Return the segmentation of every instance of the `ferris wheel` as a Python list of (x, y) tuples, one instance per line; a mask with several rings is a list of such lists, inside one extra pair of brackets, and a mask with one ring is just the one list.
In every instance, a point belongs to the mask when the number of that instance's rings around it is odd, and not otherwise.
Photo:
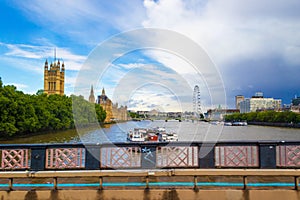
[(200, 94), (200, 90), (198, 85), (197, 84), (194, 88), (193, 97), (193, 109), (194, 117), (198, 118), (202, 115), (203, 115), (201, 108), (201, 101)]

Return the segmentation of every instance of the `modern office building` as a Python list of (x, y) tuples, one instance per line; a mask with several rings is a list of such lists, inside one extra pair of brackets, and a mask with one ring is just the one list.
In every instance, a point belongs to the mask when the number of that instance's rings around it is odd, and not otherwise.
[(278, 110), (281, 108), (282, 100), (280, 99), (269, 98), (265, 98), (263, 97), (263, 93), (259, 92), (260, 93), (256, 93), (255, 96), (250, 97), (252, 98), (247, 98), (240, 102), (240, 112), (243, 113), (254, 112), (264, 110)]
[(236, 109), (240, 109), (240, 102), (245, 100), (244, 96), (242, 95), (238, 95), (234, 97), (236, 98), (235, 99)]

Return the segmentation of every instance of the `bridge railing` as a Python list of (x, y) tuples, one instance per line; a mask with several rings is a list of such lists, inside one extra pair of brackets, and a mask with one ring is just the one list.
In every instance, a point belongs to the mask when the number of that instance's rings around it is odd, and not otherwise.
[(0, 145), (0, 161), (1, 165), (0, 170), (28, 170), (32, 171), (55, 170), (79, 170), (134, 169), (188, 168), (203, 169), (226, 168), (256, 168), (265, 169), (288, 168), (300, 168), (300, 141), (286, 142), (262, 141), (258, 142), (250, 141), (230, 141), (214, 143), (206, 142), (197, 142), (147, 143), (126, 143), (92, 144), (46, 144)]

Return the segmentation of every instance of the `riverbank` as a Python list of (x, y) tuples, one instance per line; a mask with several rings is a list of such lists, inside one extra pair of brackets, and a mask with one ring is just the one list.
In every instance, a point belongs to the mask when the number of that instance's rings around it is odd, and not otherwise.
[(265, 126), (276, 127), (291, 128), (300, 128), (300, 124), (298, 122), (297, 124), (293, 123), (282, 123), (266, 122), (246, 122), (250, 125)]

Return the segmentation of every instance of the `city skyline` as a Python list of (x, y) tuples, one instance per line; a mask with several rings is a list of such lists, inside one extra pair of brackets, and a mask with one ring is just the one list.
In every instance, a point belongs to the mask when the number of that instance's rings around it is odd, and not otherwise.
[[(191, 39), (201, 46), (215, 64), (223, 80), (226, 95), (227, 107), (235, 107), (234, 97), (238, 95), (251, 96), (257, 91), (263, 91), (266, 97), (280, 98), (284, 104), (288, 104), (295, 95), (300, 95), (298, 72), (300, 64), (300, 36), (296, 33), (300, 32), (300, 2), (296, 1), (246, 1), (242, 2), (233, 0), (226, 3), (220, 0), (206, 1), (192, 1), (170, 0), (153, 1), (149, 0), (141, 1), (120, 2), (78, 1), (74, 3), (59, 1), (44, 2), (38, 1), (2, 1), (0, 7), (2, 31), (0, 33), (0, 76), (5, 85), (14, 84), (20, 90), (32, 94), (43, 88), (43, 65), (46, 59), (53, 61), (55, 47), (57, 52), (57, 58), (64, 61), (66, 68), (65, 92), (68, 96), (73, 93), (77, 75), (92, 50), (112, 36), (132, 29), (152, 27), (175, 31)], [(170, 53), (151, 50), (145, 50), (119, 56), (95, 87), (95, 95), (99, 94), (104, 86), (109, 96), (114, 97), (114, 89), (124, 76), (131, 77), (140, 73), (142, 79), (148, 78), (154, 81), (158, 82), (157, 76), (167, 76), (169, 82), (177, 79), (178, 74), (184, 81), (189, 79), (190, 88), (186, 88), (187, 92), (178, 98), (167, 88), (157, 85), (151, 88), (146, 86), (131, 94), (128, 104), (137, 109), (144, 107), (151, 109), (162, 107), (161, 110), (170, 110), (176, 107), (186, 107), (192, 104), (193, 86), (199, 84), (203, 86), (200, 91), (203, 99), (203, 106), (210, 107), (208, 89), (205, 85), (196, 81), (190, 81), (194, 79), (187, 62)], [(111, 100), (124, 104), (121, 100)], [(144, 98), (147, 95), (152, 102)], [(126, 82), (127, 85), (135, 82)]]

